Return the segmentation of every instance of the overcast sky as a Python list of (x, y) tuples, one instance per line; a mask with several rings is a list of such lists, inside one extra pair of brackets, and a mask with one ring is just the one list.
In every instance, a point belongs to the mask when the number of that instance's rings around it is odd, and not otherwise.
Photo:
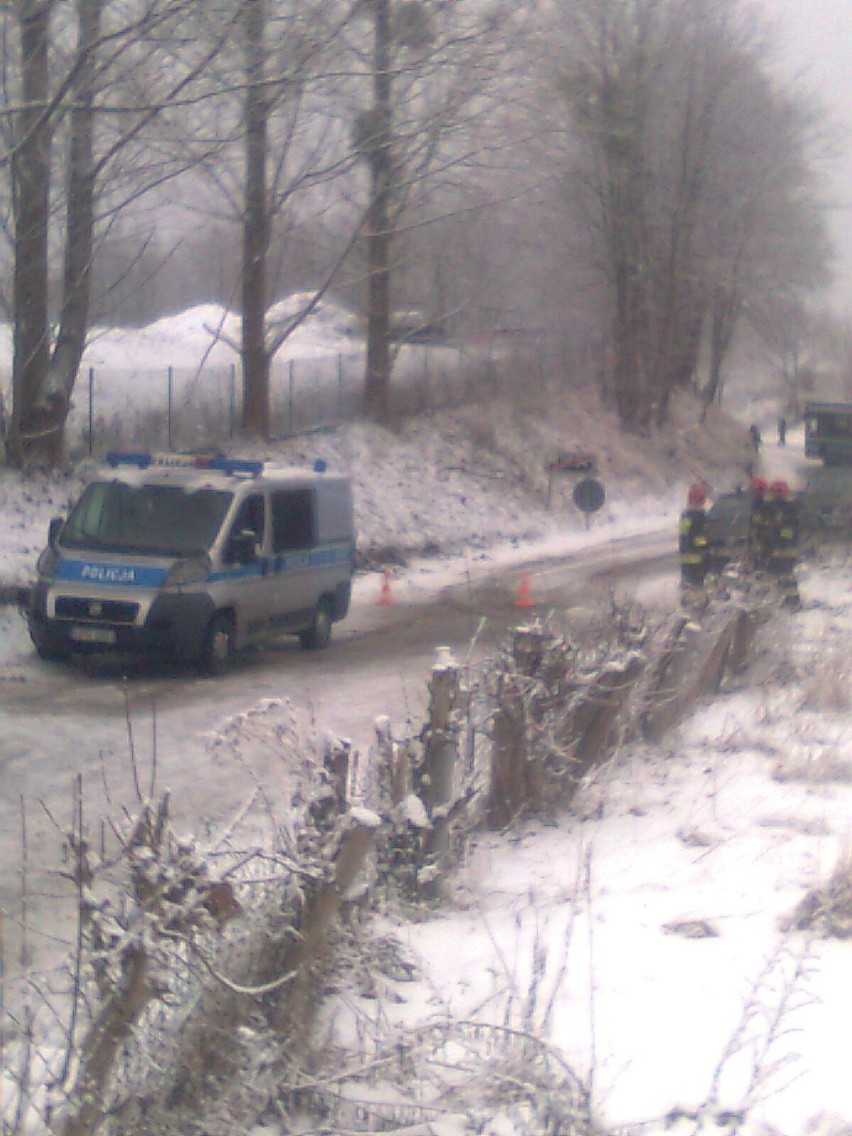
[(762, 0), (770, 16), (778, 20), (784, 32), (785, 53), (791, 66), (818, 92), (840, 125), (849, 131), (846, 153), (838, 163), (835, 183), (832, 188), (831, 199), (838, 206), (833, 215), (833, 230), (840, 245), (838, 267), (841, 273), (841, 283), (836, 292), (838, 300), (848, 310), (852, 305), (852, 179), (852, 3), (848, 0)]

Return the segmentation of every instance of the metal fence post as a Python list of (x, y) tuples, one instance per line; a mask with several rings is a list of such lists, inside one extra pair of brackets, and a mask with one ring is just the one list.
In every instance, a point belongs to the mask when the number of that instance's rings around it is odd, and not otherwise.
[(235, 433), (236, 423), (236, 368), (235, 364), (230, 364), (230, 383), (229, 406), (229, 436), (233, 437)]
[(338, 420), (343, 420), (343, 356), (339, 353), (337, 357), (338, 390), (337, 407), (337, 416)]
[(293, 433), (293, 417), (294, 389), (294, 365), (295, 361), (291, 358), (288, 364), (288, 384), (289, 388), (288, 395), (288, 433)]
[(172, 416), (173, 394), (173, 368), (170, 364), (167, 371), (167, 448), (170, 452), (172, 448)]
[(93, 420), (94, 416), (93, 412), (94, 390), (94, 368), (90, 367), (88, 371), (88, 451), (90, 458), (93, 453)]

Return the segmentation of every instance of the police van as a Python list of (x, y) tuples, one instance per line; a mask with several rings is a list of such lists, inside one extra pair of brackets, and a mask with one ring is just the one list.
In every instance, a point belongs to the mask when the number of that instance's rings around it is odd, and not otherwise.
[(282, 633), (296, 634), (304, 648), (323, 648), (329, 643), (333, 623), (346, 617), (356, 552), (350, 479), (328, 473), (319, 461), (311, 471), (253, 461), (175, 454), (113, 453), (106, 457), (105, 472), (89, 484), (67, 518), (51, 520), (47, 546), (38, 560), (36, 581), (29, 594), (26, 614), (31, 638), (41, 657), (58, 661), (80, 652), (131, 652), (170, 656), (213, 672), (225, 669), (238, 649)]

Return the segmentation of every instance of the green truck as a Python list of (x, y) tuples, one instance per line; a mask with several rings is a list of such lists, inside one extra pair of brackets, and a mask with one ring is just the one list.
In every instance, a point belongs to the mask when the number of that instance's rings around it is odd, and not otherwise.
[(852, 403), (809, 401), (804, 407), (804, 448), (806, 457), (822, 460), (826, 466), (843, 465), (852, 465)]
[(802, 523), (805, 535), (818, 538), (848, 540), (852, 537), (852, 403), (811, 401), (804, 407), (804, 451), (807, 458), (820, 460), (821, 464), (810, 469), (800, 499)]

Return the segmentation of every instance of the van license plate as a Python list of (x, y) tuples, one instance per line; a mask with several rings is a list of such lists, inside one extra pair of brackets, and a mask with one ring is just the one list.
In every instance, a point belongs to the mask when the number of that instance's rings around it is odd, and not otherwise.
[(116, 641), (116, 633), (114, 629), (107, 628), (80, 626), (75, 626), (70, 629), (70, 638), (77, 642), (105, 644), (114, 644)]

